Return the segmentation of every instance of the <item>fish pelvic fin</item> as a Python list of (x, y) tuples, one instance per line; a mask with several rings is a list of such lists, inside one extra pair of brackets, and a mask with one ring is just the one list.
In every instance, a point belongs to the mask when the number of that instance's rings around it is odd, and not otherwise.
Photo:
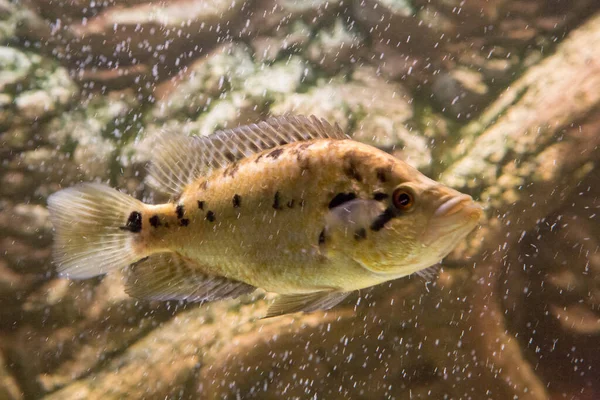
[(138, 251), (139, 247), (134, 245), (135, 236), (142, 230), (143, 203), (129, 196), (107, 186), (93, 183), (88, 183), (62, 190), (51, 195), (48, 199), (48, 207), (50, 218), (55, 230), (53, 249), (53, 257), (58, 273), (63, 276), (74, 279), (83, 279), (104, 274), (112, 270), (123, 268), (143, 257)]
[(415, 272), (415, 274), (422, 278), (425, 282), (430, 282), (435, 281), (439, 274), (441, 269), (441, 265), (437, 264), (421, 270)]
[(203, 272), (200, 265), (189, 259), (174, 253), (165, 252), (152, 255), (132, 265), (128, 271), (125, 290), (130, 296), (142, 299), (155, 300), (184, 300), (189, 302), (212, 301), (225, 298), (234, 298), (252, 292), (257, 288), (245, 283), (219, 276), (210, 275)]
[(318, 139), (348, 139), (339, 126), (329, 124), (326, 120), (315, 117), (284, 115), (286, 116), (275, 117), (259, 123), (242, 126), (232, 129), (219, 130), (208, 136), (187, 136), (179, 132), (163, 131), (156, 139), (155, 152), (149, 168), (149, 175), (147, 182), (156, 189), (172, 196), (180, 194), (185, 187), (201, 176), (209, 174), (212, 170), (219, 169), (248, 156), (288, 143)]
[(278, 296), (270, 306), (264, 319), (282, 315), (299, 312), (311, 312), (319, 310), (327, 310), (332, 308), (345, 299), (351, 292), (325, 291), (299, 294), (283, 295)]

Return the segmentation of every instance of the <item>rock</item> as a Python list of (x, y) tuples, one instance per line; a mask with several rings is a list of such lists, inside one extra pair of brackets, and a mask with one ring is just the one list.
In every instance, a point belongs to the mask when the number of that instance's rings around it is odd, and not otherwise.
[(0, 313), (2, 320), (1, 325), (8, 325), (8, 322), (18, 319), (18, 311), (23, 300), (26, 295), (43, 277), (36, 276), (18, 273), (10, 268), (5, 260), (0, 260), (0, 298), (4, 306)]
[(335, 73), (346, 65), (357, 61), (360, 49), (364, 39), (356, 30), (349, 27), (341, 18), (337, 18), (329, 29), (321, 29), (316, 35), (307, 49), (306, 54), (307, 59), (320, 68), (329, 73)]
[[(56, 62), (39, 56), (31, 52), (25, 52), (7, 47), (0, 47), (0, 126), (15, 128), (21, 126), (31, 130), (31, 124), (48, 118), (66, 109), (77, 95), (78, 89), (68, 75), (65, 69), (57, 66)], [(25, 135), (30, 140), (29, 134), (34, 134), (32, 131)]]
[(339, 82), (332, 82), (328, 84), (319, 79), (316, 86), (303, 93), (295, 93), (286, 97), (280, 101), (273, 104), (270, 110), (273, 115), (283, 115), (287, 113), (306, 115), (314, 115), (332, 122), (338, 123), (345, 132), (350, 126), (352, 117), (348, 106), (339, 91)]
[(40, 205), (32, 204), (17, 204), (10, 207), (7, 203), (2, 209), (2, 213), (0, 216), (0, 224), (4, 234), (16, 235), (27, 238), (33, 242), (44, 242), (49, 243), (52, 229), (48, 219), (48, 212), (46, 208)]
[(49, 94), (40, 90), (35, 91), (23, 92), (15, 101), (16, 111), (27, 120), (35, 121), (55, 112), (55, 106)]
[[(120, 92), (104, 98), (97, 96), (93, 97), (84, 105), (51, 121), (46, 126), (43, 133), (45, 139), (57, 148), (40, 148), (23, 154), (21, 158), (29, 168), (57, 179), (63, 179), (67, 178), (73, 182), (84, 180), (88, 181), (100, 177), (106, 177), (112, 168), (118, 168), (114, 163), (117, 147), (115, 140), (127, 140), (137, 133), (136, 129), (139, 124), (136, 114), (138, 103), (131, 93)], [(50, 163), (49, 161), (66, 153), (73, 159), (63, 159), (61, 163)]]
[(164, 83), (157, 89), (156, 94), (158, 100), (151, 113), (153, 120), (161, 121), (172, 118), (193, 118), (200, 114), (210, 103), (218, 98), (220, 94), (228, 90), (238, 90), (242, 88), (244, 81), (256, 71), (256, 67), (253, 62), (248, 47), (241, 44), (221, 46), (203, 58), (190, 65), (182, 76)]
[(373, 41), (380, 42), (394, 46), (405, 52), (418, 47), (421, 51), (434, 55), (437, 51), (435, 44), (437, 35), (432, 35), (431, 30), (436, 28), (422, 23), (416, 15), (418, 9), (412, 5), (412, 2), (404, 0), (397, 1), (393, 0), (362, 0), (352, 2), (352, 15), (362, 27), (364, 31), (369, 32)]
[(215, 103), (210, 110), (195, 121), (193, 130), (195, 134), (208, 135), (219, 129), (228, 128), (234, 128), (237, 126), (255, 122), (261, 119), (261, 115), (265, 113), (265, 105), (254, 101), (238, 93), (233, 93), (226, 99)]
[(478, 114), (480, 110), (479, 105), (487, 103), (487, 98), (489, 94), (489, 90), (483, 79), (482, 74), (476, 71), (462, 68), (439, 74), (434, 79), (432, 87), (434, 98), (445, 113), (457, 119), (469, 119)]
[(21, 3), (12, 2), (5, 0), (0, 0), (0, 45), (13, 44), (17, 38), (24, 38), (30, 35), (37, 36), (49, 36), (51, 30), (41, 18)]
[(23, 86), (27, 83), (26, 80), (28, 78), (32, 71), (34, 64), (39, 64), (40, 56), (32, 56), (32, 59), (19, 50), (8, 47), (0, 47), (0, 92), (10, 92), (14, 93), (18, 84)]
[(12, 106), (13, 100), (10, 95), (4, 93), (0, 93), (0, 129), (6, 129), (12, 122)]
[[(582, 389), (592, 399), (598, 388), (595, 375), (590, 371), (600, 364), (600, 357), (594, 350), (597, 346), (597, 339), (600, 335), (600, 286), (593, 277), (600, 273), (600, 257), (595, 250), (600, 244), (596, 211), (599, 205), (598, 176), (591, 175), (581, 183), (582, 192), (573, 192), (565, 201), (564, 205), (527, 232), (523, 232), (517, 250), (511, 253), (501, 290), (509, 295), (504, 303), (511, 330), (517, 333), (529, 358), (534, 359), (539, 371), (555, 392), (574, 393)], [(578, 359), (577, 368), (573, 368), (572, 359)]]
[(276, 60), (285, 54), (293, 53), (295, 54), (301, 52), (305, 46), (309, 41), (312, 34), (310, 26), (301, 21), (296, 21), (275, 32), (270, 36), (259, 36), (253, 39), (251, 43), (254, 51), (254, 58), (257, 62), (266, 63), (270, 63)]
[(19, 400), (23, 399), (23, 394), (18, 385), (17, 380), (13, 377), (9, 371), (6, 366), (5, 359), (0, 352), (0, 398), (7, 400)]
[(309, 83), (312, 78), (312, 68), (303, 60), (297, 56), (293, 56), (288, 59), (280, 61), (269, 66), (266, 66), (247, 78), (243, 84), (243, 92), (254, 99), (264, 102), (270, 102), (279, 100), (292, 93), (296, 92), (300, 86)]
[(66, 29), (72, 38), (68, 43), (68, 47), (78, 49), (66, 52), (65, 57), (70, 58), (69, 63), (73, 69), (82, 72), (78, 77), (84, 82), (92, 81), (101, 82), (107, 88), (130, 86), (139, 83), (146, 85), (177, 75), (182, 65), (190, 63), (193, 59), (206, 53), (233, 35), (233, 30), (244, 21), (245, 11), (248, 7), (244, 1), (215, 0), (207, 1), (185, 1), (181, 0), (164, 4), (152, 3), (131, 4), (126, 7), (109, 7), (90, 17), (69, 25)]
[(322, 81), (314, 88), (305, 93), (289, 96), (282, 102), (276, 102), (271, 109), (274, 114), (295, 113), (309, 115), (313, 114), (339, 124), (343, 129), (355, 139), (395, 153), (395, 155), (418, 168), (428, 168), (431, 164), (431, 156), (426, 139), (421, 136), (412, 122), (413, 112), (411, 104), (412, 100), (406, 89), (399, 84), (390, 84), (377, 75), (373, 68), (357, 68), (349, 82), (337, 81), (326, 83)]
[(502, 87), (514, 79), (522, 62), (522, 57), (512, 52), (509, 48), (498, 45), (488, 45), (484, 39), (474, 39), (472, 43), (467, 44), (463, 43), (458, 43), (447, 46), (450, 52), (458, 55), (457, 64), (456, 68), (469, 71), (476, 71), (481, 73), (484, 83), (493, 88), (497, 88)]
[[(477, 121), (465, 127), (461, 136), (464, 140), (454, 151), (455, 156), (464, 157), (464, 162), (457, 162), (447, 174), (454, 177), (448, 182), (455, 187), (471, 186), (482, 179), (495, 179), (503, 175), (503, 167), (510, 168), (506, 172), (510, 177), (517, 174), (510, 169), (517, 167), (510, 160), (525, 158), (525, 154), (531, 154), (529, 149), (540, 149), (542, 142), (548, 144), (553, 142), (556, 128), (574, 120), (578, 120), (595, 108), (600, 101), (600, 92), (590, 89), (600, 85), (600, 66), (586, 61), (594, 56), (589, 51), (597, 42), (600, 46), (600, 31), (592, 19), (560, 44), (553, 56), (547, 58), (524, 74), (488, 108)], [(527, 166), (521, 160), (518, 168), (523, 168), (518, 175), (526, 178), (540, 161), (530, 160), (534, 163)], [(522, 143), (517, 147), (519, 154), (512, 153), (507, 161), (507, 141)], [(494, 198), (501, 193), (506, 194), (501, 185), (489, 185), (499, 193), (489, 193), (490, 198)], [(541, 184), (548, 179), (544, 177), (534, 178)], [(539, 131), (541, 136), (532, 134)], [(540, 131), (538, 127), (547, 127)], [(478, 135), (485, 130), (485, 135)], [(585, 86), (578, 83), (586, 82)], [(538, 194), (541, 187), (537, 186)]]
[(308, 1), (282, 0), (257, 0), (254, 5), (250, 10), (248, 17), (244, 24), (237, 28), (234, 36), (245, 37), (251, 37), (265, 35), (270, 35), (289, 24), (299, 21), (313, 26), (317, 26), (337, 13), (343, 5), (343, 0), (312, 0)]
[(141, 304), (124, 293), (121, 276), (117, 274), (105, 278), (100, 282), (93, 280), (74, 282), (63, 279), (49, 281), (29, 295), (23, 306), (24, 319), (15, 325), (15, 333), (4, 340), (10, 347), (11, 358), (18, 360), (18, 366), (28, 378), (26, 389), (30, 396), (40, 397), (41, 394), (57, 390), (73, 380), (88, 374), (101, 365), (113, 354), (118, 353), (138, 339), (162, 321), (176, 313), (164, 304), (156, 306), (147, 303)]

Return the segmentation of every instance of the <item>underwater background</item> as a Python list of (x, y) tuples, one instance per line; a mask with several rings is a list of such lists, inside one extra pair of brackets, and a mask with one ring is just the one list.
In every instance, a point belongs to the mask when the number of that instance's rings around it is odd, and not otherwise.
[[(98, 0), (0, 0), (0, 399), (213, 399), (222, 398), (261, 399), (600, 399), (600, 76), (600, 3), (596, 0), (252, 0)], [(201, 135), (287, 113), (314, 115), (338, 124), (353, 138), (388, 151), (429, 176), (476, 198), (486, 209), (482, 225), (443, 262), (443, 268), (431, 283), (414, 276), (359, 292), (333, 310), (261, 320), (270, 298), (261, 294), (206, 305), (140, 301), (126, 296), (118, 274), (79, 282), (56, 278), (51, 259), (52, 230), (45, 203), (51, 193), (79, 182), (97, 181), (115, 186), (145, 201), (162, 202), (143, 182), (153, 149), (148, 137), (165, 128)]]

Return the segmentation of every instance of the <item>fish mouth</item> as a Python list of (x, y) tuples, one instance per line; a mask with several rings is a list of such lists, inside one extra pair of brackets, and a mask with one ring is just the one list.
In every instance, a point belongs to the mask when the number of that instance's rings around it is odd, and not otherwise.
[(483, 213), (482, 207), (473, 201), (471, 196), (461, 194), (450, 198), (442, 203), (435, 211), (430, 220), (426, 231), (423, 236), (423, 242), (425, 246), (429, 246), (439, 240), (446, 242), (449, 240), (454, 243), (459, 241), (476, 227)]

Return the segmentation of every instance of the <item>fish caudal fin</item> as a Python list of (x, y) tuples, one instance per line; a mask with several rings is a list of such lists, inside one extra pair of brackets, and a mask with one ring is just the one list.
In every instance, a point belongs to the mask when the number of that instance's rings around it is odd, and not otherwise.
[(141, 231), (143, 203), (121, 192), (100, 184), (84, 184), (59, 191), (48, 198), (48, 206), (51, 221), (55, 229), (55, 239), (53, 247), (53, 257), (60, 275), (76, 279), (83, 279), (104, 274), (112, 270), (123, 268), (145, 256), (138, 253), (133, 245), (134, 235)]

